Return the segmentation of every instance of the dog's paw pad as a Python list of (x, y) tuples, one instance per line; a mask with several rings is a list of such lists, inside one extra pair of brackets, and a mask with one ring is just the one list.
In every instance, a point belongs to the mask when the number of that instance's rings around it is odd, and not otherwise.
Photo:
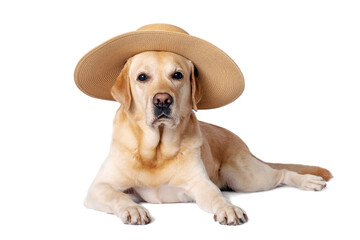
[(143, 225), (147, 224), (151, 222), (151, 218), (149, 213), (148, 210), (143, 207), (139, 205), (135, 205), (137, 206), (133, 206), (127, 207), (119, 211), (118, 216), (125, 224), (139, 225)]
[(223, 207), (218, 209), (214, 216), (214, 220), (219, 222), (220, 224), (225, 225), (240, 225), (245, 223), (249, 220), (246, 214), (241, 208), (234, 206), (230, 205), (230, 206)]

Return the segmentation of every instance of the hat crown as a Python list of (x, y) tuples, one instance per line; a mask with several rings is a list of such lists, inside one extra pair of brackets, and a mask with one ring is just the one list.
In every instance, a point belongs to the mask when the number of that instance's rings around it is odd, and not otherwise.
[(150, 24), (139, 28), (137, 31), (159, 31), (172, 32), (185, 34), (189, 35), (188, 32), (187, 32), (181, 28), (178, 27), (170, 24)]

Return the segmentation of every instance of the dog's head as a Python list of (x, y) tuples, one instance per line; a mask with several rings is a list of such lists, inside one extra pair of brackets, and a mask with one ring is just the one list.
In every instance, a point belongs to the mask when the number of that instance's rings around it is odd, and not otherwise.
[(142, 118), (146, 121), (146, 124), (152, 127), (157, 127), (161, 125), (165, 125), (169, 127), (174, 127), (178, 125), (183, 117), (188, 116), (192, 109), (197, 110), (197, 104), (200, 100), (201, 96), (200, 88), (196, 79), (197, 73), (196, 69), (191, 61), (175, 53), (150, 51), (137, 54), (128, 60), (125, 65), (111, 90), (112, 95), (114, 99), (121, 103), (126, 111), (130, 111), (137, 119)]

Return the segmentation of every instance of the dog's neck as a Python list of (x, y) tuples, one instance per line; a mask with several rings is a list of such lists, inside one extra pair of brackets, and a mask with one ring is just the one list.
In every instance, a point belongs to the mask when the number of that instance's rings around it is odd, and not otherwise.
[[(119, 131), (123, 134), (114, 134), (114, 136), (121, 136), (114, 140), (114, 142), (121, 145), (134, 154), (140, 163), (145, 166), (154, 168), (159, 167), (172, 159), (175, 159), (183, 151), (187, 149), (199, 148), (202, 144), (200, 129), (194, 113), (192, 112), (186, 116), (181, 118), (179, 125), (175, 127), (169, 127), (165, 125), (162, 125), (158, 127), (152, 127), (147, 125), (144, 119), (137, 119), (129, 112), (120, 107), (116, 115), (114, 123), (114, 131)], [(195, 142), (199, 143), (187, 146), (188, 141), (194, 143), (194, 138), (198, 138)], [(192, 137), (192, 141), (188, 140)]]

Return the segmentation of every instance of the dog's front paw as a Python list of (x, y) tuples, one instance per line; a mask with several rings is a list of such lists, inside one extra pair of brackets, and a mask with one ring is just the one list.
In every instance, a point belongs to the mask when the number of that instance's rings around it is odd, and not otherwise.
[(151, 222), (151, 218), (149, 213), (147, 209), (146, 209), (140, 205), (134, 205), (136, 206), (131, 206), (121, 209), (116, 215), (126, 224), (139, 225), (143, 225), (147, 224)]
[(240, 225), (245, 223), (249, 220), (245, 212), (241, 208), (231, 205), (228, 206), (222, 207), (217, 210), (214, 216), (214, 220), (219, 222), (220, 224), (225, 225)]

